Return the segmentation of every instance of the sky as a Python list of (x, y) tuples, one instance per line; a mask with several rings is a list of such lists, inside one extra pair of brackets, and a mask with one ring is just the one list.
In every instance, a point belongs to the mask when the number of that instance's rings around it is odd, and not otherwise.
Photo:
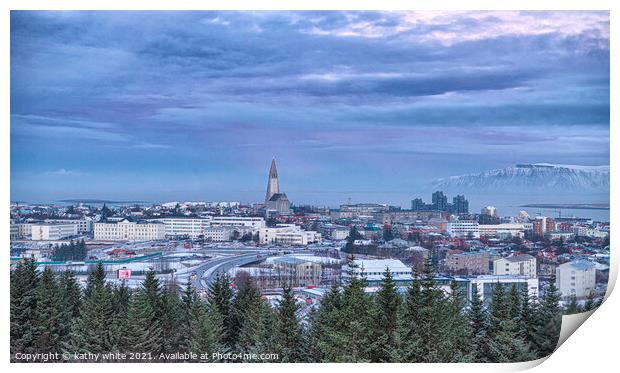
[(264, 12), (178, 11), (154, 12), (11, 11), (11, 200), (45, 202), (74, 198), (153, 201), (190, 200), (259, 202), (264, 197), (271, 158), (276, 157), (281, 187), (294, 204), (338, 205), (350, 198), (354, 202), (380, 202), (406, 205), (411, 198), (424, 194), (433, 179), (532, 162), (589, 165), (609, 165), (609, 13), (605, 11), (510, 12), (502, 11), (405, 12), (347, 11)]

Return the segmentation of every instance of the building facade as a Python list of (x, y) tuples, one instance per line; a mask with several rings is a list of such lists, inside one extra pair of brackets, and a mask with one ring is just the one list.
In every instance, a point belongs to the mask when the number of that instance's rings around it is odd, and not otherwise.
[(470, 237), (475, 238), (479, 238), (480, 236), (479, 225), (477, 221), (473, 220), (457, 220), (459, 221), (448, 222), (447, 233), (454, 237), (461, 237), (466, 238)]
[(293, 224), (281, 224), (276, 227), (270, 228), (263, 228), (259, 230), (259, 244), (269, 244), (286, 246), (297, 245), (308, 245), (308, 244), (321, 242), (321, 234), (315, 231), (304, 231), (300, 227)]
[(530, 255), (518, 255), (510, 257), (498, 259), (493, 262), (493, 274), (498, 275), (509, 275), (524, 276), (528, 278), (537, 278), (537, 271), (536, 258)]
[(31, 224), (31, 240), (58, 240), (74, 236), (78, 234), (77, 224), (59, 224), (41, 223), (36, 224)]
[(128, 219), (123, 219), (117, 222), (98, 222), (94, 224), (94, 240), (161, 240), (165, 238), (166, 232), (164, 223), (157, 221), (132, 221)]
[(446, 265), (450, 271), (457, 274), (478, 275), (489, 274), (489, 253), (485, 251), (476, 251), (474, 252), (465, 252), (450, 254), (446, 255)]
[(556, 269), (556, 286), (564, 299), (573, 296), (580, 298), (586, 298), (591, 292), (595, 290), (596, 280), (596, 271), (595, 264), (586, 260), (575, 260), (558, 266)]

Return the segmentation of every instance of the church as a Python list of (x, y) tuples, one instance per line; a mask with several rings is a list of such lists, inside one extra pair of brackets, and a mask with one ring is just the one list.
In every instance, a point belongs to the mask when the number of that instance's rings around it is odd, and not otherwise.
[(291, 212), (290, 203), (287, 196), (284, 192), (280, 192), (278, 175), (275, 161), (275, 157), (271, 163), (269, 174), (266, 196), (265, 197), (265, 209), (267, 215), (274, 214), (288, 214)]

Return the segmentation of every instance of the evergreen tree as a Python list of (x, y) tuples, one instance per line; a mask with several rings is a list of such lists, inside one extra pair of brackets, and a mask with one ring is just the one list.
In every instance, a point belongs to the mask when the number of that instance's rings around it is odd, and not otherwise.
[(576, 296), (574, 294), (570, 296), (570, 300), (568, 305), (566, 307), (564, 313), (567, 314), (576, 314), (582, 312), (581, 309), (580, 305), (578, 304)]
[(537, 314), (535, 337), (535, 348), (539, 358), (549, 356), (554, 350), (558, 343), (561, 326), (561, 309), (559, 304), (560, 296), (558, 291), (553, 281), (546, 290), (543, 301)]
[(521, 308), (518, 320), (520, 334), (527, 344), (530, 351), (531, 351), (535, 348), (536, 330), (535, 320), (537, 312), (538, 312), (537, 303), (533, 301), (532, 296), (530, 296), (528, 288), (525, 286), (521, 288)]
[(264, 302), (259, 291), (249, 277), (245, 277), (239, 287), (238, 293), (233, 304), (234, 325), (238, 338), (236, 344), (237, 350), (241, 352), (250, 352), (254, 350), (258, 341), (258, 332), (260, 328), (262, 312), (262, 307)]
[(105, 272), (102, 264), (100, 262), (96, 269), (90, 273), (87, 282), (87, 289), (83, 304), (80, 313), (80, 317), (76, 320), (72, 326), (69, 341), (64, 348), (71, 353), (75, 352), (82, 353), (88, 352), (93, 353), (105, 353), (118, 351), (119, 335), (116, 329), (109, 327), (115, 324), (115, 313), (111, 289), (105, 281)]
[(445, 333), (441, 336), (442, 344), (440, 360), (447, 362), (470, 362), (474, 361), (476, 353), (469, 347), (471, 340), (471, 331), (467, 317), (463, 310), (465, 306), (465, 296), (463, 292), (456, 281), (452, 280), (450, 284), (450, 294), (447, 300), (447, 306), (444, 307), (445, 313), (444, 324), (448, 327), (441, 328)]
[(223, 319), (221, 315), (215, 307), (199, 300), (192, 304), (191, 311), (190, 326), (193, 331), (192, 345), (192, 351), (199, 356), (206, 353), (210, 357), (212, 353), (217, 352), (226, 353), (226, 348), (224, 342), (224, 334)]
[(327, 360), (339, 362), (369, 362), (371, 350), (371, 326), (372, 322), (371, 317), (371, 300), (364, 291), (366, 284), (365, 278), (356, 276), (352, 267), (349, 283), (344, 286), (341, 301), (341, 307), (337, 313), (337, 328), (329, 332), (335, 334), (330, 338), (336, 343), (332, 345), (326, 356)]
[(126, 346), (131, 346), (131, 351), (143, 354), (151, 354), (152, 359), (156, 359), (161, 351), (162, 341), (162, 330), (160, 321), (157, 316), (157, 312), (150, 298), (146, 288), (142, 288), (131, 297), (128, 313), (128, 320), (126, 333), (123, 336), (127, 339), (123, 344)]
[(322, 298), (320, 306), (317, 311), (311, 312), (309, 316), (310, 326), (307, 334), (306, 347), (309, 357), (312, 362), (319, 362), (328, 361), (326, 357), (326, 352), (339, 342), (337, 331), (340, 327), (339, 322), (339, 313), (342, 306), (342, 296), (340, 288), (337, 284), (333, 284), (328, 293)]
[(58, 301), (60, 293), (57, 280), (54, 273), (50, 267), (46, 267), (43, 272), (38, 282), (36, 295), (37, 299), (37, 305), (35, 315), (35, 323), (37, 330), (36, 334), (37, 338), (35, 344), (36, 350), (42, 353), (53, 352), (60, 352), (60, 343), (64, 336), (63, 313), (62, 304)]
[(162, 343), (160, 352), (167, 353), (173, 353), (178, 351), (180, 344), (182, 340), (181, 331), (183, 313), (181, 301), (177, 293), (176, 285), (173, 283), (165, 286), (161, 295), (159, 303), (159, 308), (156, 313), (159, 319), (162, 331)]
[(303, 339), (302, 330), (297, 319), (297, 313), (299, 306), (297, 305), (290, 286), (285, 284), (283, 288), (283, 293), (282, 298), (277, 307), (277, 329), (276, 333), (277, 337), (277, 348), (279, 356), (281, 362), (298, 362), (302, 361), (303, 349)]
[[(112, 291), (112, 306), (114, 310), (115, 317), (114, 318), (114, 323), (110, 327), (115, 329), (119, 336), (124, 334), (128, 328), (129, 322), (129, 309), (131, 302), (131, 291), (123, 281), (120, 285), (114, 287)], [(131, 341), (125, 338), (118, 337), (118, 345), (119, 351), (132, 351)]]
[(394, 352), (396, 348), (396, 338), (398, 315), (401, 302), (401, 298), (398, 292), (390, 270), (386, 268), (379, 290), (377, 293), (373, 307), (374, 328), (373, 333), (372, 360), (374, 362), (391, 362), (394, 357)]
[(478, 287), (473, 285), (472, 298), (470, 302), (467, 316), (470, 326), (472, 341), (472, 348), (474, 353), (473, 360), (477, 362), (485, 362), (488, 355), (487, 336), (488, 322), (488, 318), (486, 309), (478, 291)]
[(407, 289), (403, 305), (398, 316), (398, 324), (396, 344), (397, 348), (395, 353), (397, 361), (404, 362), (420, 362), (421, 349), (421, 341), (416, 329), (421, 322), (421, 316), (420, 311), (422, 307), (421, 288), (419, 277), (417, 273), (414, 273), (412, 283)]
[(592, 311), (594, 309), (595, 297), (595, 293), (592, 291), (589, 293), (583, 308), (584, 312)]
[(22, 262), (17, 264), (15, 270), (11, 272), (10, 285), (10, 344), (11, 356), (15, 356), (16, 352), (29, 353), (34, 352), (35, 343), (37, 338), (36, 317), (37, 287), (39, 276), (34, 260), (30, 259), (26, 259)]
[(238, 329), (236, 324), (235, 326), (235, 319), (233, 311), (233, 292), (231, 288), (231, 283), (230, 278), (227, 274), (218, 272), (214, 280), (209, 287), (209, 296), (208, 301), (210, 306), (214, 308), (221, 315), (224, 331), (224, 342), (227, 348), (231, 350), (235, 348), (238, 336)]
[(519, 329), (518, 319), (511, 318), (511, 306), (509, 299), (506, 295), (504, 287), (500, 282), (494, 285), (492, 297), (491, 306), (489, 335), (490, 339), (488, 346), (488, 359), (492, 362), (514, 362), (531, 360), (533, 357), (525, 340), (520, 334)]

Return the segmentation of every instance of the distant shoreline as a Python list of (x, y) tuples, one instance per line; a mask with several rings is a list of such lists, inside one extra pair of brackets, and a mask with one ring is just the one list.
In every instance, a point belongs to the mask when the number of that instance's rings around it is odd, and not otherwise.
[(574, 209), (597, 210), (609, 210), (610, 208), (609, 204), (526, 204), (519, 207), (540, 208), (547, 208), (568, 209)]

